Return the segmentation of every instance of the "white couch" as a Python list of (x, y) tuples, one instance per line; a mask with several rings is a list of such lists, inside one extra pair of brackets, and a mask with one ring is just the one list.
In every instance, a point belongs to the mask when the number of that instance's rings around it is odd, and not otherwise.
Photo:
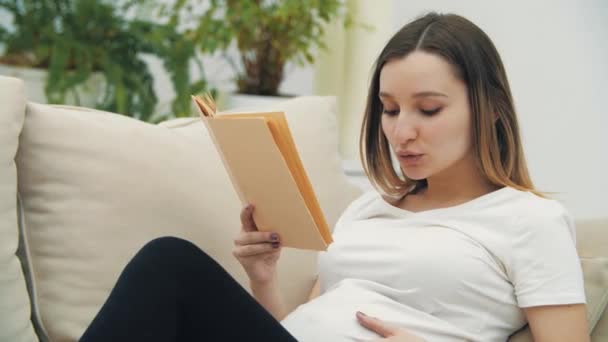
[[(82, 108), (36, 104), (26, 101), (22, 81), (0, 76), (0, 159), (0, 342), (63, 341), (76, 341), (104, 301), (122, 268), (140, 247), (153, 238), (166, 235), (179, 236), (192, 241), (217, 259), (243, 285), (247, 284), (245, 274), (231, 255), (232, 241), (239, 229), (239, 213), (241, 205), (202, 123), (197, 119), (175, 119), (154, 126), (120, 115)], [(337, 150), (337, 129), (334, 98), (329, 97), (299, 97), (266, 109), (284, 110), (303, 162), (330, 226), (334, 224), (343, 209), (360, 194), (360, 190), (349, 182), (342, 171)], [(593, 326), (601, 318), (593, 333), (593, 342), (608, 341), (608, 320), (605, 309), (608, 298), (608, 231), (608, 219), (594, 222), (579, 222), (579, 251), (584, 268), (590, 320)], [(293, 308), (305, 300), (315, 277), (316, 256), (315, 252), (286, 249), (280, 261), (280, 274), (283, 294), (289, 307)], [(524, 330), (510, 340), (530, 341), (529, 332)]]

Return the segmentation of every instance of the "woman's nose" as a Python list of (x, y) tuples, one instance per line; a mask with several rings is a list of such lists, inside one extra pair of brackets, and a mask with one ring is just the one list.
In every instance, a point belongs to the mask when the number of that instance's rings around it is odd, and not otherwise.
[(416, 123), (414, 122), (415, 118), (411, 115), (404, 112), (400, 112), (395, 123), (394, 132), (394, 136), (397, 141), (396, 142), (400, 145), (407, 145), (408, 141), (416, 139), (417, 133)]

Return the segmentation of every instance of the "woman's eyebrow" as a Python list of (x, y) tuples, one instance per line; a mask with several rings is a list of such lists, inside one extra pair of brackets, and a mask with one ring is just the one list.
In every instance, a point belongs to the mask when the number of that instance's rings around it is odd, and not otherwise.
[(438, 92), (430, 91), (422, 91), (424, 92), (419, 92), (412, 95), (412, 97), (416, 98), (423, 97), (435, 96), (444, 97), (448, 97), (446, 94)]
[[(424, 92), (419, 92), (412, 95), (413, 98), (428, 97), (434, 96), (443, 97), (448, 97), (446, 94), (438, 92), (430, 91), (422, 91)], [(389, 93), (384, 91), (380, 91), (379, 93), (379, 97), (382, 98), (394, 98), (392, 97), (394, 96)]]

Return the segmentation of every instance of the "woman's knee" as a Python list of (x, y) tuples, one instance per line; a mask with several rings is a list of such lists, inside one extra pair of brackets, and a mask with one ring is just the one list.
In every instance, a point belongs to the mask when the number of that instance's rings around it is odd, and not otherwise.
[(142, 249), (156, 251), (163, 250), (168, 250), (197, 247), (193, 243), (187, 240), (178, 237), (170, 236), (165, 236), (163, 237), (159, 237), (152, 240), (146, 243)]
[[(206, 253), (190, 241), (175, 237), (161, 237), (148, 242), (140, 251), (134, 260), (139, 260), (146, 265), (140, 268), (146, 268), (157, 274), (162, 274), (164, 278), (174, 279), (185, 288), (190, 288), (187, 286), (194, 286), (194, 290), (199, 291), (202, 286), (215, 286), (219, 284), (226, 284), (227, 280), (233, 281), (232, 276), (216, 261)], [(209, 279), (213, 279), (213, 282), (204, 283)]]
[(177, 266), (189, 263), (202, 258), (210, 258), (207, 254), (190, 241), (181, 238), (170, 236), (166, 236), (153, 239), (144, 245), (138, 254), (144, 255), (146, 258), (155, 260), (164, 264), (168, 263)]

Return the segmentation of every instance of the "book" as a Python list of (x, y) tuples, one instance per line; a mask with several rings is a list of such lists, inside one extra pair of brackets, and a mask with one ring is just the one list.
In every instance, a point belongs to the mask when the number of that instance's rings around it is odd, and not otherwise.
[(200, 112), (201, 117), (220, 156), (234, 188), (243, 206), (251, 203), (255, 205), (253, 218), (259, 231), (272, 231), (280, 234), (282, 246), (310, 250), (326, 250), (333, 240), (325, 218), (296, 148), (294, 141), (285, 116), (284, 112), (235, 113), (218, 115), (213, 99), (208, 95), (204, 97), (191, 96)]

